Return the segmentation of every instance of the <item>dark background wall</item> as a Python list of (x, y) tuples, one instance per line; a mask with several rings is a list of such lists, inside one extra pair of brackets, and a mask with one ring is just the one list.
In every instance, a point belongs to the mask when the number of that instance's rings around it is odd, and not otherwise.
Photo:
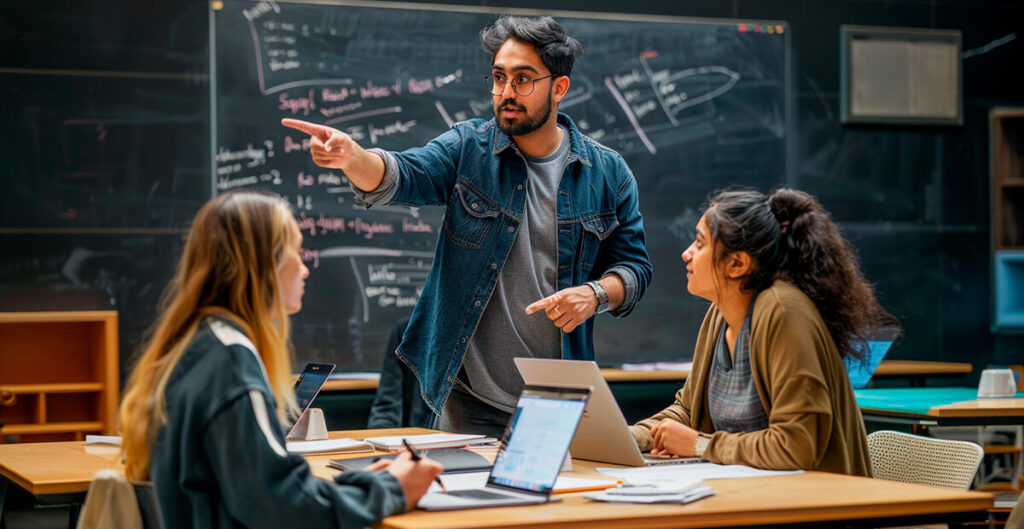
[[(1024, 5), (1016, 1), (635, 1), (514, 1), (514, 8), (628, 12), (642, 14), (788, 21), (792, 39), (795, 122), (789, 142), (796, 162), (783, 181), (819, 196), (858, 248), (867, 277), (876, 284), (882, 303), (903, 321), (907, 337), (891, 354), (893, 358), (973, 362), (977, 371), (988, 364), (1020, 363), (1024, 356), (1024, 337), (990, 333), (991, 303), (988, 111), (995, 106), (1024, 106), (1024, 35), (1016, 35), (1024, 18)], [(126, 2), (107, 1), (16, 3), (0, 7), (0, 157), (0, 310), (38, 310), (112, 308), (120, 310), (122, 363), (126, 362), (155, 313), (156, 299), (170, 275), (190, 217), (211, 193), (208, 7), (205, 3), (176, 1)], [(1005, 44), (963, 58), (964, 127), (842, 126), (838, 122), (839, 24), (961, 29), (964, 50), (978, 50), (1000, 38)], [(659, 288), (674, 288), (684, 297), (680, 268), (660, 267), (656, 272)], [(513, 7), (513, 2), (456, 2), (464, 6)]]

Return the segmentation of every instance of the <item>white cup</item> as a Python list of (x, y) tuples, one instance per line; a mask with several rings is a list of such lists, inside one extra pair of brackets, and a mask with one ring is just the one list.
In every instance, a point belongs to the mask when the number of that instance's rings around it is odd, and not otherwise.
[(1012, 369), (986, 369), (982, 372), (977, 396), (978, 398), (1001, 397), (1010, 397), (1015, 395), (1016, 391), (1016, 383)]

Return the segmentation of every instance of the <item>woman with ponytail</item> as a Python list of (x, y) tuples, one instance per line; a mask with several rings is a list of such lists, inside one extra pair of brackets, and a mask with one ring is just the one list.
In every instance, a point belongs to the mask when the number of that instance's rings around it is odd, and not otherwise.
[(289, 353), (289, 315), (299, 311), (308, 270), (299, 257), (303, 238), (286, 203), (278, 196), (243, 191), (219, 195), (202, 207), (192, 224), (174, 279), (165, 291), (158, 319), (129, 380), (119, 414), (126, 477), (153, 481), (164, 527), (362, 527), (415, 505), (442, 467), (426, 457), (414, 463), (406, 453), (390, 464), (380, 462), (368, 472), (345, 472), (333, 483), (315, 478), (302, 456), (287, 453), (282, 425), (296, 410)]
[(698, 334), (691, 373), (672, 406), (630, 428), (640, 448), (658, 455), (698, 456), (715, 463), (746, 465), (766, 469), (806, 469), (868, 476), (870, 468), (864, 425), (843, 363), (846, 357), (859, 358), (862, 344), (878, 327), (895, 323), (877, 301), (872, 286), (865, 280), (852, 247), (817, 200), (805, 192), (781, 188), (769, 196), (753, 191), (726, 191), (713, 194), (697, 226), (695, 241), (683, 252), (688, 292), (713, 302)]

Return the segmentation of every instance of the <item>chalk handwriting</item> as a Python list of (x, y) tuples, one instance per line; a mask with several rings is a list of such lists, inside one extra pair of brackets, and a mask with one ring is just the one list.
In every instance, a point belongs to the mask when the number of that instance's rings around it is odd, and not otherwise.
[(357, 92), (346, 87), (342, 87), (337, 90), (332, 90), (328, 88), (323, 88), (321, 91), (321, 100), (324, 102), (341, 102), (346, 100), (351, 95), (356, 95)]
[(218, 164), (223, 163), (241, 160), (248, 160), (245, 167), (253, 167), (266, 164), (266, 149), (255, 148), (252, 143), (248, 143), (245, 149), (234, 151), (228, 149), (223, 146), (219, 147), (215, 159)]
[(370, 142), (373, 144), (377, 144), (380, 137), (407, 132), (417, 125), (417, 120), (410, 120), (406, 121), (398, 120), (381, 128), (379, 128), (371, 124), (369, 127)]
[(280, 8), (275, 2), (260, 2), (250, 8), (242, 10), (242, 14), (247, 20), (252, 21), (261, 16), (272, 11), (276, 13), (280, 13)]
[(428, 233), (432, 233), (433, 229), (430, 225), (423, 222), (422, 219), (418, 219), (414, 222), (403, 218), (402, 221), (402, 232)]
[(286, 135), (284, 139), (285, 154), (294, 151), (308, 151), (310, 148), (310, 140), (308, 137), (302, 138), (301, 143), (297, 143), (292, 139), (290, 135)]
[(331, 117), (346, 112), (361, 108), (364, 104), (360, 101), (353, 101), (351, 102), (337, 106), (328, 106), (330, 107), (321, 106), (319, 110), (322, 115), (326, 117)]
[(300, 256), (303, 262), (311, 263), (311, 267), (315, 269), (319, 268), (320, 252), (317, 250), (302, 248), (301, 251)]
[(288, 92), (282, 93), (278, 96), (279, 103), (278, 110), (288, 110), (293, 114), (300, 114), (308, 116), (311, 110), (317, 109), (315, 100), (313, 96), (314, 91), (311, 87), (306, 95), (298, 97), (289, 97)]
[(354, 233), (362, 235), (365, 239), (372, 239), (376, 234), (383, 233), (394, 233), (394, 226), (388, 223), (376, 222), (367, 222), (358, 217), (348, 221), (347, 225)]

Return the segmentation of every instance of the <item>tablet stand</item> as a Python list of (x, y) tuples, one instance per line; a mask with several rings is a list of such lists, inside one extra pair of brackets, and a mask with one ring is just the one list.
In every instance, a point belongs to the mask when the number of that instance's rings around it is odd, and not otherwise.
[(302, 416), (293, 428), (292, 433), (288, 438), (290, 440), (304, 440), (308, 441), (317, 440), (325, 440), (329, 438), (322, 409), (316, 408), (309, 408)]

